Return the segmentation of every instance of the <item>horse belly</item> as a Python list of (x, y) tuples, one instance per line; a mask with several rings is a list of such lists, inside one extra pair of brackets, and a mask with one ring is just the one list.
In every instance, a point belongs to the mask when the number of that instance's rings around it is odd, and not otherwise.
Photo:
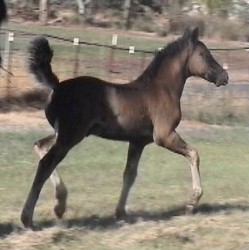
[(137, 139), (148, 139), (146, 140), (152, 139), (152, 127), (147, 125), (148, 124), (144, 124), (144, 126), (138, 126), (125, 124), (127, 125), (125, 126), (118, 123), (114, 123), (108, 124), (110, 123), (106, 123), (104, 124), (97, 124), (99, 125), (93, 127), (91, 134), (93, 134), (103, 138), (115, 140), (129, 141)]

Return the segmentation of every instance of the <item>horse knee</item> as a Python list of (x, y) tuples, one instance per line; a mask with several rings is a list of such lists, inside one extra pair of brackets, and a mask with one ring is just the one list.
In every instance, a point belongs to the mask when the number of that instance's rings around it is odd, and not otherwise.
[(164, 133), (162, 134), (154, 134), (154, 140), (155, 144), (161, 147), (163, 147), (169, 149), (173, 148), (173, 147), (175, 143), (175, 139), (173, 134), (168, 133)]
[(197, 150), (193, 148), (191, 148), (187, 150), (187, 157), (192, 165), (193, 164), (199, 165), (200, 159), (199, 155)]
[(55, 135), (51, 135), (45, 138), (41, 139), (34, 143), (34, 148), (35, 152), (39, 155), (40, 158), (44, 158), (43, 157), (50, 149), (54, 144), (55, 143), (55, 139), (56, 139)]

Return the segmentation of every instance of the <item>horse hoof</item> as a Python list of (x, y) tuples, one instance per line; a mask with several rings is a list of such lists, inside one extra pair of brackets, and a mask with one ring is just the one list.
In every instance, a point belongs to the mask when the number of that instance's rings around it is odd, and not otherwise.
[(125, 210), (121, 209), (123, 210), (118, 210), (117, 208), (116, 213), (116, 219), (119, 220), (125, 220), (127, 218), (127, 214)]
[(33, 229), (33, 226), (32, 219), (30, 219), (30, 215), (29, 217), (28, 213), (22, 212), (21, 216), (21, 220), (25, 228), (28, 228)]
[(185, 214), (188, 215), (193, 215), (195, 212), (195, 207), (192, 205), (187, 205), (185, 210)]
[(57, 217), (57, 218), (61, 219), (63, 216), (65, 212), (66, 208), (65, 206), (57, 205), (54, 207), (54, 212)]

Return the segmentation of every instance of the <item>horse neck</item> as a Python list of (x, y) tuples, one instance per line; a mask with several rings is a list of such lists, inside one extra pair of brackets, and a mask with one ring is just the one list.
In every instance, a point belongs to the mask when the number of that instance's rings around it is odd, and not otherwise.
[(185, 84), (187, 77), (187, 68), (188, 56), (188, 51), (189, 50), (185, 49), (172, 58), (165, 58), (165, 59), (161, 64), (158, 70), (157, 74), (155, 78), (155, 82), (161, 85), (162, 89), (166, 89), (167, 93), (170, 93), (171, 96), (174, 96), (180, 100)]

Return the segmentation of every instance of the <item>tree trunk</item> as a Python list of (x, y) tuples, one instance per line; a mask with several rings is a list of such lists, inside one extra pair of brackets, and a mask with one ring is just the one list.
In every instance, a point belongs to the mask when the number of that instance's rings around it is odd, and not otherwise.
[(85, 3), (83, 3), (83, 0), (76, 0), (78, 5), (78, 13), (82, 15), (86, 14), (85, 13)]
[(44, 25), (46, 25), (48, 20), (48, 0), (40, 0), (39, 13), (39, 21)]
[(78, 5), (78, 13), (81, 15), (85, 15), (86, 13), (86, 6), (91, 3), (91, 0), (76, 0)]
[(124, 5), (123, 17), (124, 21), (124, 27), (125, 29), (129, 29), (130, 27), (130, 12), (132, 1), (133, 0), (125, 0)]

